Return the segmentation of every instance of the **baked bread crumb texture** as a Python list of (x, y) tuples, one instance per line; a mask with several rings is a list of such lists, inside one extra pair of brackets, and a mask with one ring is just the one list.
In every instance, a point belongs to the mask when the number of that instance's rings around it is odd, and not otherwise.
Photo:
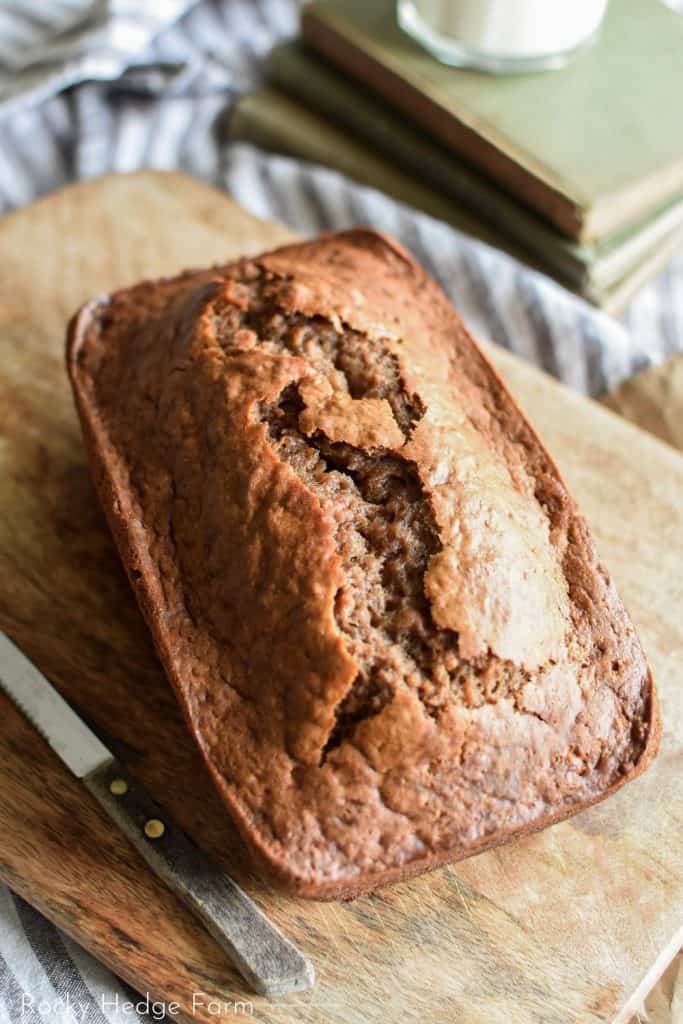
[(350, 896), (559, 821), (606, 795), (642, 770), (656, 751), (659, 727), (652, 681), (638, 638), (553, 460), (439, 288), (398, 244), (369, 230), (359, 229), (286, 247), (258, 258), (129, 288), (85, 305), (69, 327), (68, 365), (96, 485), (131, 583), (190, 727), (235, 823), (258, 860), (281, 885), (313, 899)]

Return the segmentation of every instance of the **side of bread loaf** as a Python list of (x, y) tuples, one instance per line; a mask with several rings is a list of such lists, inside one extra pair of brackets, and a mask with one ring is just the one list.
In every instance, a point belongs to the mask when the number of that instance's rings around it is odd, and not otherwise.
[(399, 245), (374, 232), (360, 229), (276, 250), (257, 259), (130, 288), (90, 303), (74, 319), (69, 332), (68, 365), (96, 485), (127, 572), (194, 737), (243, 837), (275, 878), (295, 892), (316, 898), (350, 895), (464, 856), (565, 817), (605, 796), (643, 769), (656, 751), (659, 727), (652, 681), (638, 639), (573, 501), (547, 452), (440, 289)]

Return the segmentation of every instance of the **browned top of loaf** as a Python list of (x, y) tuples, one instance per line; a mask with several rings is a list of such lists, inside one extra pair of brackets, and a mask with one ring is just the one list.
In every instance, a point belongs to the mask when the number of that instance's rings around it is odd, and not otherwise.
[(649, 673), (637, 637), (554, 464), (439, 288), (398, 245), (370, 231), (357, 230), (282, 249), (251, 261), (130, 288), (84, 308), (71, 331), (70, 367), (99, 490), (133, 585), (199, 744), (242, 833), (282, 882), (309, 896), (351, 893), (472, 851), (565, 816), (602, 796), (642, 768), (655, 749), (657, 726)]

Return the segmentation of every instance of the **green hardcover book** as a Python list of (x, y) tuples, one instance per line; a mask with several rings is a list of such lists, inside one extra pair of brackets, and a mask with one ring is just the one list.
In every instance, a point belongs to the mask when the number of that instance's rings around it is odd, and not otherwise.
[(484, 225), (464, 208), (410, 176), (309, 108), (275, 89), (263, 88), (240, 98), (233, 109), (229, 126), (230, 136), (251, 142), (263, 148), (297, 157), (338, 170), (357, 181), (372, 186), (465, 232), (506, 250), (523, 259), (521, 250), (506, 241), (502, 242), (496, 232)]
[(417, 178), (451, 198), (481, 224), (486, 224), (499, 238), (504, 237), (566, 283), (585, 293), (609, 288), (631, 271), (683, 222), (683, 197), (677, 196), (627, 229), (597, 243), (581, 243), (568, 238), (502, 190), (493, 182), (368, 90), (319, 59), (316, 54), (297, 42), (281, 44), (272, 51), (266, 64), (266, 76), (271, 83), (351, 132), (367, 145)]
[[(360, 182), (371, 185), (404, 202), (451, 224), (460, 230), (506, 251), (539, 270), (547, 269), (460, 206), (399, 169), (344, 130), (297, 101), (271, 88), (264, 88), (241, 98), (233, 109), (229, 127), (231, 137), (251, 142), (263, 148), (287, 154), (337, 169)], [(635, 272), (627, 274), (610, 288), (573, 289), (589, 301), (614, 314), (622, 308), (636, 289), (664, 265), (675, 247), (683, 242), (683, 233), (680, 229), (669, 236), (640, 264)]]
[(394, 0), (326, 0), (305, 6), (302, 21), (304, 38), (328, 59), (375, 90), (445, 144), (464, 155), (568, 236), (586, 241), (613, 234), (683, 190), (683, 136), (680, 99), (683, 94), (683, 17), (657, 0), (612, 0), (597, 45), (577, 56), (561, 71), (507, 76), (494, 76), (442, 66), (397, 27)]

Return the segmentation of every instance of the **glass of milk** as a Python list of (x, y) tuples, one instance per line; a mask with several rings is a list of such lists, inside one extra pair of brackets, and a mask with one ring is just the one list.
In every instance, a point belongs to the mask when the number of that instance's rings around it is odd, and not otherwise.
[(561, 67), (576, 53), (590, 45), (595, 40), (609, 0), (397, 0), (399, 26), (444, 64), (496, 73), (523, 72)]

